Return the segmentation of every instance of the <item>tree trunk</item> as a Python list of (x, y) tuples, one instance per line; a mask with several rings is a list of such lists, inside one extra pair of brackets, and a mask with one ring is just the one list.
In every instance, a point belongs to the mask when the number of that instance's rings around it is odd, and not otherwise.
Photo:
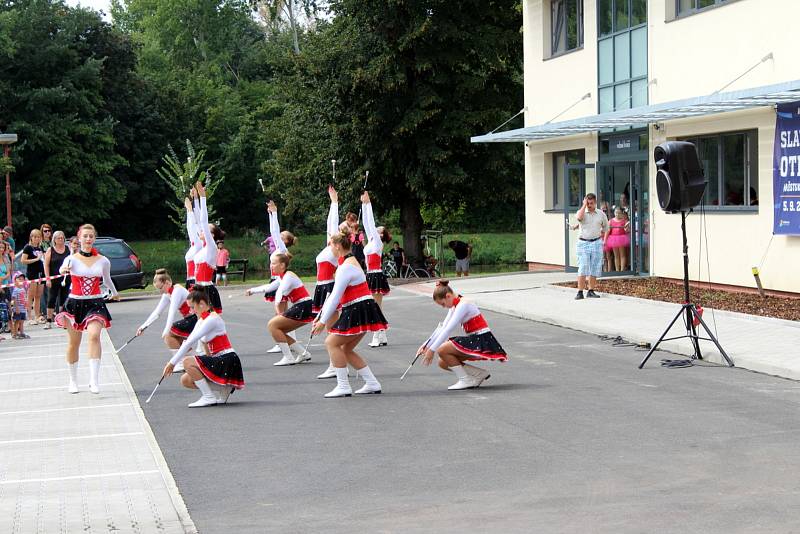
[(300, 54), (299, 44), (297, 31), (296, 22), (294, 14), (294, 0), (287, 1), (289, 13), (290, 23), (293, 35), (293, 45), (295, 54), (298, 55)]
[(407, 197), (400, 206), (400, 222), (403, 232), (404, 241), (403, 245), (408, 262), (415, 267), (424, 267), (424, 262), (420, 237), (423, 229), (423, 221), (418, 200), (412, 197)]

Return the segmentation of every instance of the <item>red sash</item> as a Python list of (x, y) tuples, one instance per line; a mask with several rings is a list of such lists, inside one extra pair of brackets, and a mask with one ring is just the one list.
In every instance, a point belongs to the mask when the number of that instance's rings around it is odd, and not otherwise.
[(101, 278), (96, 276), (92, 277), (86, 277), (73, 274), (71, 276), (71, 295), (80, 296), (93, 296), (95, 295), (100, 296), (100, 292)]
[(192, 280), (195, 276), (195, 264), (193, 260), (190, 260), (186, 262), (187, 270), (187, 278)]
[(466, 321), (462, 324), (464, 331), (468, 334), (480, 330), (488, 328), (488, 324), (482, 314), (479, 314)]
[(233, 348), (228, 338), (227, 334), (223, 334), (214, 338), (207, 343), (209, 351), (212, 355), (216, 354), (224, 350)]
[(195, 278), (197, 283), (211, 283), (213, 279), (214, 271), (212, 267), (208, 263), (203, 262), (195, 266)]
[(334, 279), (335, 275), (336, 267), (327, 261), (322, 262), (317, 264), (317, 281), (330, 281)]
[(367, 270), (372, 271), (378, 271), (382, 270), (382, 262), (381, 255), (377, 254), (367, 254), (366, 257)]
[(352, 285), (347, 287), (344, 292), (340, 302), (340, 306), (344, 306), (353, 301), (363, 297), (371, 296), (371, 292), (366, 282), (366, 281), (356, 285)]
[(297, 302), (302, 299), (307, 298), (311, 298), (305, 286), (301, 285), (301, 286), (293, 290), (286, 295), (289, 301), (293, 302)]

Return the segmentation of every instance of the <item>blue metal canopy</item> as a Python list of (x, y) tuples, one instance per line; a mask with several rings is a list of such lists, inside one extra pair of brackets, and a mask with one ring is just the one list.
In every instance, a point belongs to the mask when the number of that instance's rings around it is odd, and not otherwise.
[(472, 143), (515, 142), (535, 141), (608, 129), (634, 126), (691, 117), (721, 113), (765, 106), (773, 106), (780, 103), (800, 101), (800, 80), (784, 83), (687, 99), (599, 114), (560, 122), (548, 123), (497, 133), (490, 133), (470, 138)]

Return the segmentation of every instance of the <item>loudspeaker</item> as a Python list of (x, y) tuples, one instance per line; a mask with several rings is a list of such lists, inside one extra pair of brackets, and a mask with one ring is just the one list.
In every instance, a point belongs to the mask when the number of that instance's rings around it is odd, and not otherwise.
[(707, 183), (704, 176), (695, 145), (688, 142), (670, 141), (658, 145), (654, 151), (654, 158), (657, 169), (656, 180), (656, 189), (660, 206), (666, 213), (673, 213), (690, 210), (699, 204), (705, 191)]

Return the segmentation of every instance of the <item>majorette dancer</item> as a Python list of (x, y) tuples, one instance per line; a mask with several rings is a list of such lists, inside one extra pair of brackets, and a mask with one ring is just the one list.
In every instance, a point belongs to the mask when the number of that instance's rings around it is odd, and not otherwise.
[[(434, 302), (449, 310), (442, 326), (431, 335), (430, 341), (420, 347), (418, 354), (424, 351), (422, 364), (430, 366), (435, 352), (439, 353), (439, 366), (444, 370), (453, 372), (459, 379), (456, 383), (448, 387), (449, 391), (475, 388), (491, 376), (488, 371), (463, 362), (481, 360), (506, 361), (508, 356), (492, 333), (486, 321), (476, 305), (455, 294), (448, 280), (438, 280), (433, 295)], [(466, 336), (448, 337), (450, 332), (459, 324), (463, 327)]]
[[(288, 248), (296, 244), (297, 240), (295, 236), (289, 231), (281, 231), (278, 219), (277, 206), (271, 199), (267, 204), (270, 236), (276, 248), (270, 256), (281, 253), (288, 254)], [(268, 284), (269, 289), (265, 292), (264, 297), (267, 302), (274, 302), (277, 285), (272, 286)], [(286, 300), (282, 302), (277, 302), (277, 308), (280, 314), (286, 310)], [(277, 344), (267, 351), (269, 353), (277, 353), (281, 352), (281, 348)], [(271, 282), (277, 281), (277, 275), (271, 272)]]
[[(187, 290), (191, 290), (195, 281), (195, 268), (194, 257), (202, 247), (202, 243), (198, 237), (199, 231), (193, 210), (192, 201), (187, 197), (184, 201), (186, 212), (186, 224), (187, 234), (190, 242), (190, 246), (185, 254), (186, 272), (186, 277), (185, 286)], [(196, 198), (196, 192), (193, 187), (190, 191), (192, 200)]]
[[(271, 256), (271, 270), (278, 275), (278, 285), (275, 295), (275, 302), (276, 316), (269, 321), (268, 326), (271, 335), (281, 349), (283, 354), (282, 359), (272, 365), (283, 366), (299, 364), (311, 360), (311, 356), (302, 345), (288, 334), (313, 321), (312, 299), (299, 277), (293, 272), (288, 270), (292, 255), (278, 253)], [(291, 306), (281, 313), (277, 303), (282, 302), (285, 296)]]
[(328, 328), (329, 334), (325, 343), (334, 366), (338, 385), (324, 397), (329, 398), (348, 396), (353, 394), (348, 378), (348, 362), (365, 381), (365, 385), (354, 393), (359, 394), (381, 393), (381, 386), (365, 361), (355, 352), (355, 348), (367, 332), (388, 329), (388, 324), (367, 285), (366, 276), (357, 261), (350, 252), (351, 248), (350, 235), (340, 232), (331, 237), (331, 249), (337, 258), (344, 258), (343, 263), (336, 270), (334, 287), (313, 325), (312, 332), (315, 336), (323, 331), (337, 309), (340, 308), (340, 317)]
[[(374, 299), (381, 308), (382, 306), (382, 297), (390, 292), (388, 280), (382, 269), (383, 245), (391, 241), (391, 235), (385, 227), (376, 227), (372, 206), (368, 192), (366, 191), (361, 195), (362, 207), (363, 225), (369, 242), (364, 247), (367, 269), (366, 280)], [(385, 329), (374, 332), (369, 347), (376, 347), (389, 345)]]
[(77, 365), (81, 340), (85, 331), (88, 335), (90, 372), (89, 388), (92, 393), (99, 394), (99, 376), (101, 353), (100, 336), (102, 329), (111, 327), (111, 317), (100, 289), (101, 281), (111, 292), (113, 300), (119, 300), (119, 296), (110, 276), (110, 262), (93, 247), (97, 235), (94, 226), (85, 223), (78, 230), (80, 245), (78, 252), (67, 257), (59, 269), (59, 273), (71, 276), (71, 290), (62, 310), (55, 318), (56, 324), (68, 331), (68, 344), (66, 356), (69, 373), (69, 381), (68, 392), (78, 393), (77, 378)]
[[(174, 353), (180, 346), (182, 341), (187, 338), (196, 322), (196, 318), (186, 320), (192, 313), (188, 303), (189, 291), (180, 284), (174, 284), (167, 270), (163, 268), (156, 270), (153, 282), (154, 287), (162, 293), (162, 297), (154, 310), (142, 325), (137, 329), (136, 336), (141, 336), (145, 329), (155, 322), (164, 311), (168, 310), (166, 321), (161, 336), (168, 348)], [(183, 371), (182, 362), (178, 362), (174, 371)], [(181, 319), (177, 319), (180, 315)]]
[[(193, 258), (195, 269), (195, 281), (193, 289), (199, 289), (207, 294), (212, 307), (217, 314), (222, 314), (222, 305), (219, 293), (213, 282), (215, 273), (217, 250), (216, 241), (224, 238), (224, 234), (216, 225), (208, 223), (208, 213), (206, 195), (206, 191), (203, 185), (198, 181), (195, 186), (199, 199), (195, 198), (194, 212), (196, 219), (197, 238), (201, 246)], [(188, 331), (195, 325), (187, 323)]]
[[(331, 201), (326, 224), (326, 247), (316, 256), (317, 278), (313, 301), (313, 313), (318, 314), (321, 310), (324, 302), (333, 289), (335, 274), (339, 261), (331, 249), (331, 237), (339, 232), (338, 194), (333, 187), (329, 185), (328, 192)], [(331, 362), (327, 369), (316, 378), (323, 379), (336, 377), (336, 370)], [(331, 320), (337, 319), (339, 314), (334, 314)]]
[[(236, 389), (240, 389), (245, 386), (240, 359), (230, 344), (222, 317), (214, 311), (206, 292), (194, 289), (189, 298), (199, 319), (188, 337), (166, 365), (163, 372), (163, 376), (169, 376), (174, 370), (175, 365), (182, 360), (186, 372), (181, 378), (181, 384), (190, 389), (200, 389), (202, 396), (188, 407), (202, 407), (226, 403), (230, 394)], [(206, 344), (208, 355), (185, 356), (198, 341)]]

